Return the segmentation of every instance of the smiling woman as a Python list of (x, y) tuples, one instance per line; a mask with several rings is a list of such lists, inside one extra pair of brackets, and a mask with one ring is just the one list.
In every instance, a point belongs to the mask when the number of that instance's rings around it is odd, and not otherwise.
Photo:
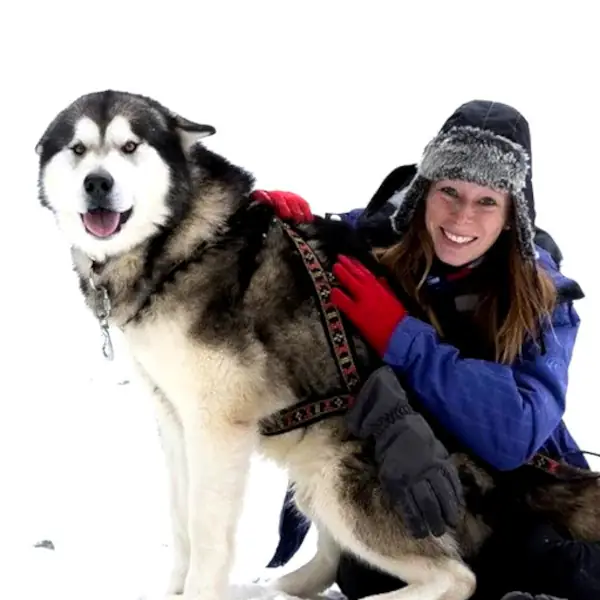
[(444, 263), (454, 266), (461, 266), (479, 258), (496, 242), (503, 229), (507, 228), (507, 220), (510, 201), (508, 193), (465, 181), (442, 180), (432, 185), (426, 199), (425, 223), (432, 240), (436, 256)]

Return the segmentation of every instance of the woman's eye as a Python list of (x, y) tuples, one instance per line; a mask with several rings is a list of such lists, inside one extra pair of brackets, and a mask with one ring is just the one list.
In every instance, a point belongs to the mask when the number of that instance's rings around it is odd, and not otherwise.
[(444, 187), (440, 189), (442, 193), (453, 198), (457, 198), (458, 194), (457, 190), (451, 187)]

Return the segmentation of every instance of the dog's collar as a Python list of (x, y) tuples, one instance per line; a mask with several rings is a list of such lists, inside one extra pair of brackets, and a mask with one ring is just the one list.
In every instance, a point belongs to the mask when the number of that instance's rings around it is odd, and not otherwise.
[(102, 351), (105, 358), (111, 362), (114, 358), (114, 348), (110, 334), (108, 319), (111, 313), (111, 303), (110, 296), (106, 287), (102, 285), (97, 285), (93, 271), (94, 263), (92, 263), (91, 272), (88, 281), (90, 287), (93, 293), (93, 310), (100, 327), (102, 338)]
[(109, 320), (112, 308), (110, 295), (107, 287), (98, 281), (105, 264), (97, 261), (76, 248), (72, 248), (72, 257), (77, 270), (82, 278), (87, 282), (88, 287), (91, 292), (91, 307), (94, 315), (99, 323), (102, 339), (102, 351), (105, 358), (111, 362), (114, 358), (114, 349), (109, 328)]

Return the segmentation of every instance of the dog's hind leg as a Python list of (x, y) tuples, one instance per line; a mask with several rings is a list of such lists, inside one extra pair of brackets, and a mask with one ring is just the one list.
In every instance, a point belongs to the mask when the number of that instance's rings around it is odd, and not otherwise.
[(381, 557), (377, 560), (370, 560), (372, 565), (409, 583), (406, 587), (395, 591), (365, 597), (363, 600), (466, 600), (471, 597), (475, 590), (476, 585), (475, 576), (471, 570), (460, 561), (451, 558), (443, 559), (433, 559), (414, 555), (399, 559), (393, 559)]
[(318, 537), (316, 553), (310, 561), (298, 569), (275, 580), (269, 584), (269, 588), (294, 596), (305, 598), (313, 597), (326, 590), (334, 584), (341, 552), (339, 546), (325, 528), (317, 524)]
[(297, 485), (296, 494), (298, 501), (310, 508), (306, 511), (310, 518), (326, 526), (342, 549), (353, 554), (367, 564), (404, 582), (406, 586), (394, 592), (363, 599), (365, 600), (468, 600), (475, 588), (475, 574), (461, 561), (455, 540), (449, 533), (437, 538), (415, 539), (407, 530), (402, 520), (383, 491), (376, 477), (376, 471), (369, 470), (356, 461), (349, 461), (324, 466), (317, 477), (313, 477), (310, 487)]
[[(414, 555), (399, 559), (371, 555), (369, 562), (372, 566), (411, 584), (406, 587), (396, 591), (366, 597), (362, 600), (467, 600), (475, 590), (475, 577), (471, 570), (460, 561), (451, 558), (435, 559)], [(319, 527), (319, 533), (316, 553), (312, 560), (296, 570), (270, 583), (269, 588), (302, 598), (313, 598), (333, 585), (339, 563), (341, 548), (324, 527)]]
[[(419, 552), (414, 544), (413, 549), (404, 534), (398, 537), (397, 550), (392, 547), (387, 550), (382, 549), (381, 538), (374, 529), (373, 537), (366, 535), (367, 539), (359, 540), (347, 530), (338, 529), (348, 550), (373, 567), (391, 575), (406, 583), (406, 587), (394, 592), (366, 597), (362, 600), (467, 600), (473, 594), (476, 584), (475, 575), (461, 560), (444, 554), (440, 546), (439, 554)], [(393, 528), (393, 522), (388, 524)]]

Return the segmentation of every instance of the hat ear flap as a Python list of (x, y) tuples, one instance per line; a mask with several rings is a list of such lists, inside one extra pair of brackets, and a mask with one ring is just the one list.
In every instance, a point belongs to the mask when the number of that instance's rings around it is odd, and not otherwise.
[(393, 230), (399, 235), (403, 235), (411, 225), (417, 208), (426, 198), (432, 182), (421, 175), (416, 175), (406, 190), (397, 208), (390, 218)]

